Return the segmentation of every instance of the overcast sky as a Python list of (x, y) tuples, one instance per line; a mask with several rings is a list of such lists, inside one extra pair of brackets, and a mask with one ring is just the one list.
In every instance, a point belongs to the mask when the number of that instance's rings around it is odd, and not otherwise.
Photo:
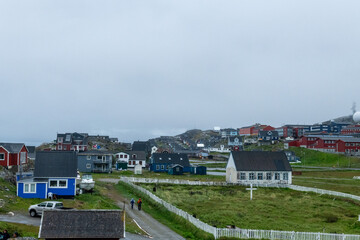
[(144, 140), (162, 135), (174, 135), (193, 128), (210, 129), (215, 126), (226, 127), (239, 127), (256, 123), (270, 124), (276, 127), (285, 124), (310, 124), (350, 114), (353, 101), (360, 105), (360, 1), (317, 0), (279, 1), (270, 0), (256, 1), (226, 0), (132, 1), (68, 1), (0, 0), (0, 93), (1, 99), (0, 142), (21, 142), (37, 144), (55, 139), (57, 132), (87, 132), (91, 134), (106, 134), (125, 142)]

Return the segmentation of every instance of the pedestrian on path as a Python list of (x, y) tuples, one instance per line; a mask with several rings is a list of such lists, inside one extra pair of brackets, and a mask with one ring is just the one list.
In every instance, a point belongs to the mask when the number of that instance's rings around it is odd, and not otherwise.
[(133, 207), (135, 202), (136, 201), (132, 198), (130, 202), (131, 203), (131, 207), (133, 210)]
[(140, 197), (137, 203), (138, 203), (138, 209), (140, 212), (141, 208), (142, 202)]

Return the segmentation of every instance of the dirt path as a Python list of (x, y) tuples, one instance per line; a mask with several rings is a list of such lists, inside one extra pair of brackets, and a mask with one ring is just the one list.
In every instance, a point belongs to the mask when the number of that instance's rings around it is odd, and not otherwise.
[[(132, 210), (128, 200), (122, 197), (119, 193), (114, 190), (109, 190), (108, 196), (116, 201), (118, 206), (123, 207), (125, 202), (126, 213), (140, 225), (140, 227), (148, 233), (152, 239), (168, 239), (179, 240), (184, 238), (173, 231), (153, 218), (148, 214), (143, 211), (139, 211), (135, 208)], [(100, 181), (110, 183), (118, 183), (120, 179), (99, 179)]]

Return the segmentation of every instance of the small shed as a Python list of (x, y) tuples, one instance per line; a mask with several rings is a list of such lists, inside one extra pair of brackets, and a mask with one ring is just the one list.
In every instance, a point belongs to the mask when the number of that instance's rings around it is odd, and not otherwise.
[(116, 165), (116, 169), (119, 170), (126, 170), (128, 167), (128, 163), (126, 162), (117, 162)]
[(200, 175), (206, 175), (207, 168), (204, 166), (193, 165), (192, 167), (191, 165), (191, 174)]
[(137, 174), (142, 174), (142, 165), (138, 164), (136, 165), (135, 165), (134, 169), (134, 173)]
[(182, 165), (176, 164), (172, 164), (174, 165), (170, 165), (168, 169), (168, 174), (173, 175), (182, 175), (184, 171), (184, 167)]

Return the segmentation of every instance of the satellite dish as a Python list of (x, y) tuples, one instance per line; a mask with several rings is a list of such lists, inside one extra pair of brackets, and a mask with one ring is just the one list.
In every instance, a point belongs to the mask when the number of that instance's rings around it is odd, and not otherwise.
[(353, 116), (353, 119), (355, 123), (360, 123), (360, 112), (355, 112)]

